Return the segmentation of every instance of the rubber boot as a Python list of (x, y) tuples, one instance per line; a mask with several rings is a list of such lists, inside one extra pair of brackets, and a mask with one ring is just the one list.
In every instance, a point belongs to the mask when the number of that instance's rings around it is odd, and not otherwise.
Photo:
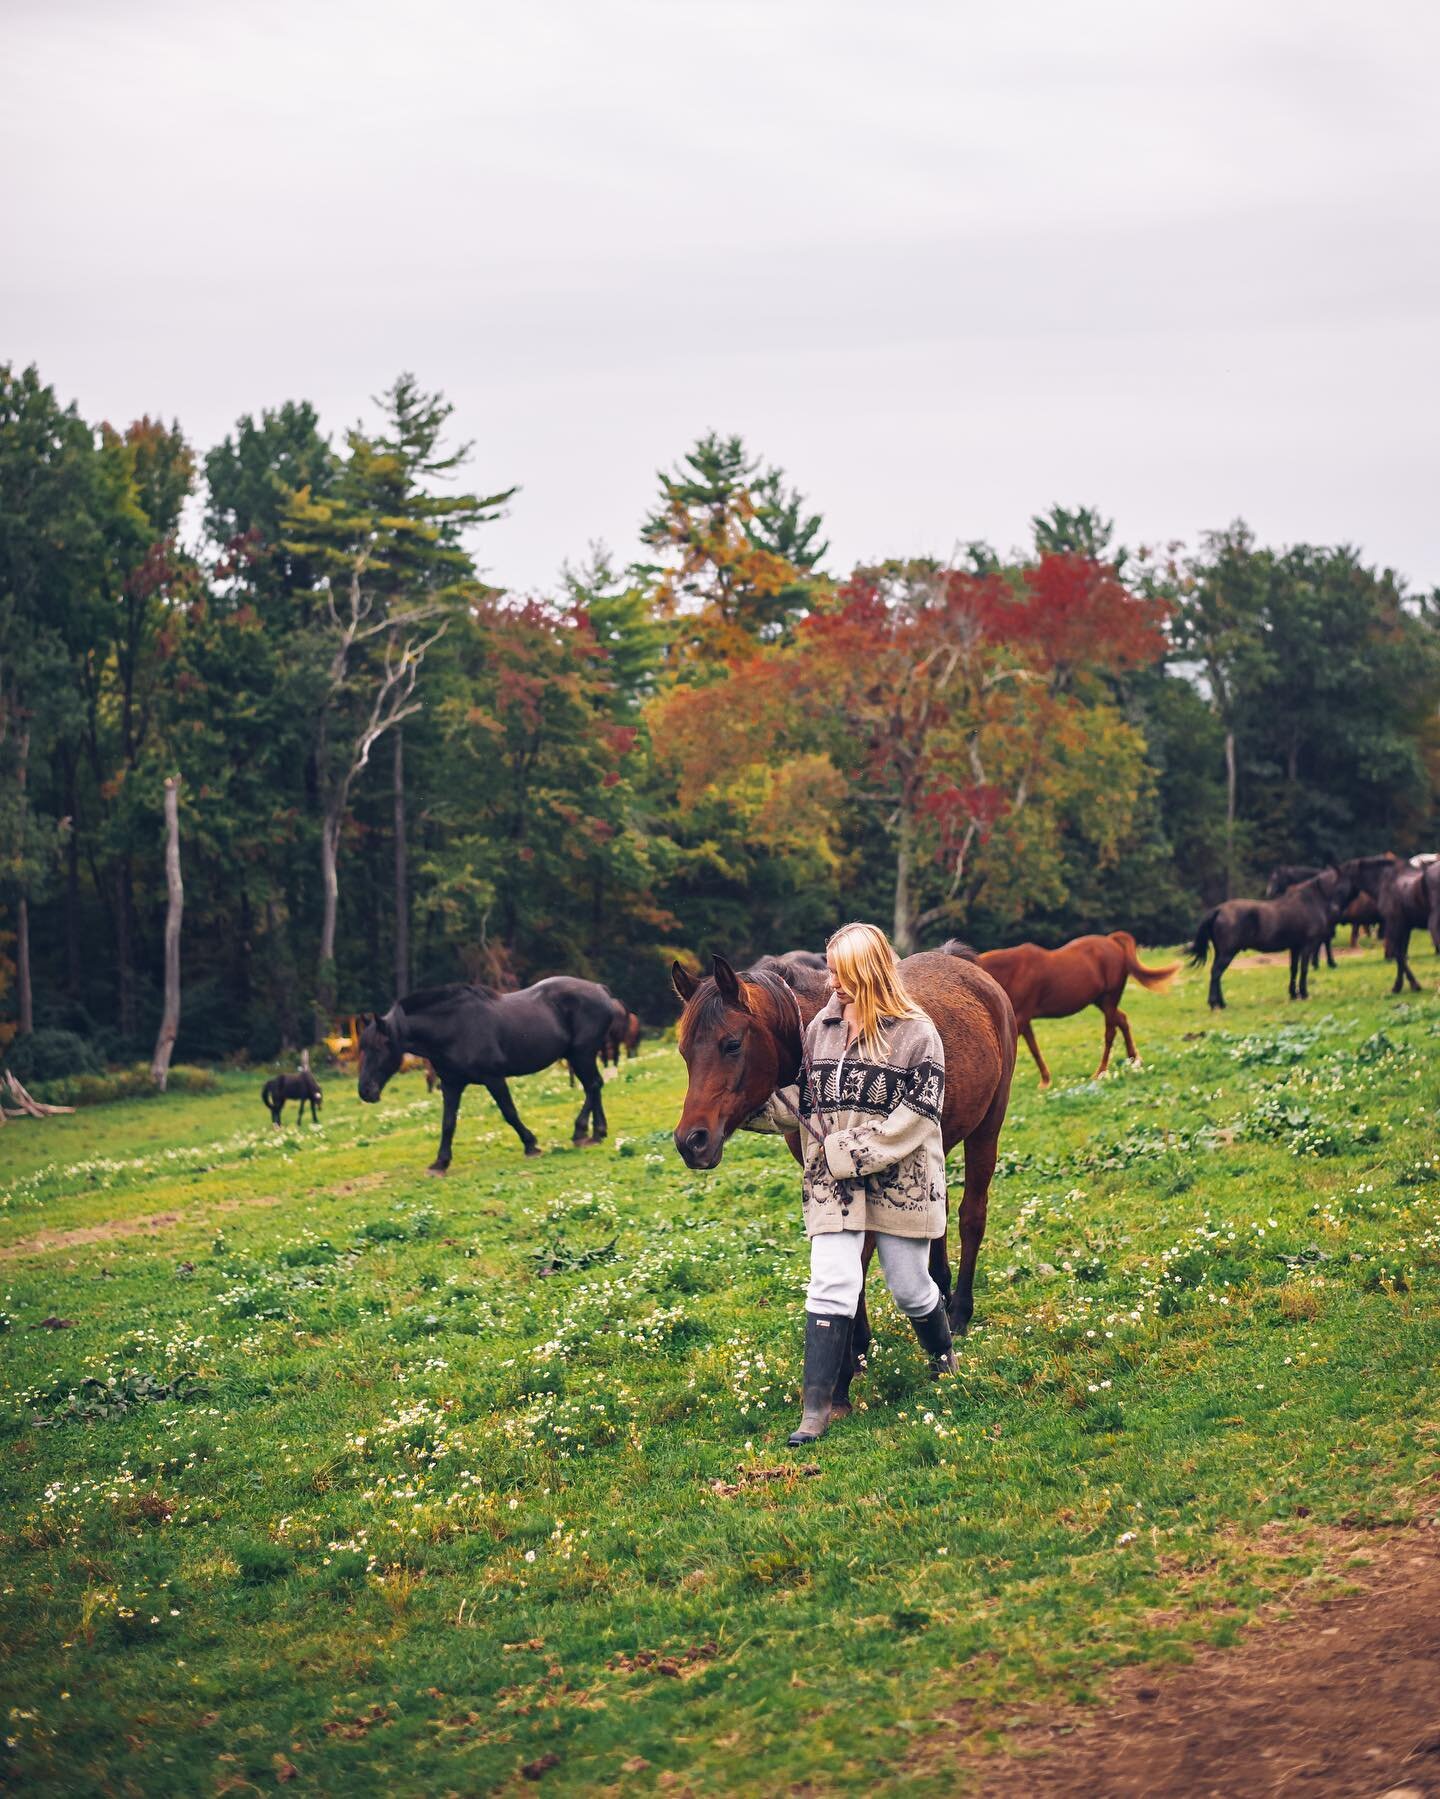
[(845, 1350), (840, 1360), (835, 1390), (832, 1394), (831, 1409), (831, 1421), (835, 1422), (851, 1415), (854, 1404), (849, 1395), (849, 1385), (855, 1374), (854, 1363), (855, 1318), (847, 1321)]
[(942, 1297), (929, 1314), (910, 1319), (916, 1336), (929, 1358), (931, 1376), (936, 1379), (956, 1372), (952, 1335), (946, 1305)]
[(788, 1447), (800, 1447), (818, 1440), (829, 1428), (831, 1398), (850, 1349), (852, 1319), (807, 1312), (801, 1422), (788, 1438)]

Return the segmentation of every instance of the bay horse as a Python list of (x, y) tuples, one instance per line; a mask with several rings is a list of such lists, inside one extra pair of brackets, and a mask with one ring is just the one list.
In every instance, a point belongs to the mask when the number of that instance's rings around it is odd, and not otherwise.
[[(715, 955), (709, 977), (695, 976), (676, 961), (671, 978), (684, 1007), (677, 1042), (688, 1071), (687, 1092), (673, 1139), (685, 1165), (701, 1171), (717, 1167), (732, 1132), (747, 1125), (777, 1090), (799, 1079), (803, 1032), (830, 996), (829, 975), (792, 964), (786, 976), (758, 966), (739, 974), (725, 958)], [(930, 1271), (946, 1300), (952, 1332), (962, 1335), (973, 1317), (973, 1277), (987, 1221), (988, 1196), (1014, 1071), (1017, 1032), (1010, 1002), (998, 984), (979, 967), (938, 951), (906, 957), (899, 965), (905, 988), (936, 1024), (946, 1052), (941, 1120), (944, 1149), (964, 1143), (964, 1187), (958, 1217), (961, 1256), (953, 1288), (945, 1236), (931, 1240)], [(863, 1287), (852, 1338), (855, 1355), (836, 1388), (833, 1410), (838, 1416), (849, 1410), (849, 1385), (871, 1341)], [(797, 1162), (802, 1161), (799, 1132), (787, 1132), (786, 1141)], [(867, 1237), (863, 1259), (867, 1269), (874, 1240)]]
[(1134, 936), (1124, 930), (1102, 935), (1084, 935), (1050, 951), (1032, 943), (978, 953), (954, 938), (944, 946), (948, 953), (972, 958), (1002, 986), (1012, 1002), (1018, 1028), (1038, 1068), (1042, 1089), (1050, 1085), (1051, 1077), (1032, 1030), (1033, 1019), (1069, 1017), (1093, 1004), (1101, 1010), (1105, 1022), (1104, 1046), (1096, 1077), (1106, 1074), (1117, 1028), (1123, 1034), (1128, 1060), (1139, 1066), (1140, 1059), (1127, 1016), (1119, 1005), (1128, 978), (1134, 977), (1149, 990), (1164, 990), (1178, 971), (1179, 963), (1155, 970), (1139, 963)]
[(1189, 957), (1192, 966), (1203, 966), (1212, 946), (1214, 953), (1208, 996), (1211, 1009), (1225, 1008), (1221, 978), (1237, 953), (1245, 949), (1290, 951), (1289, 998), (1309, 999), (1307, 977), (1313, 956), (1361, 885), (1353, 863), (1331, 868), (1292, 887), (1272, 900), (1231, 899), (1212, 909), (1200, 920)]
[(529, 1157), (540, 1154), (538, 1143), (519, 1116), (507, 1085), (508, 1079), (537, 1072), (559, 1059), (566, 1060), (586, 1095), (574, 1125), (574, 1144), (598, 1143), (608, 1135), (597, 1059), (613, 1022), (613, 1000), (603, 985), (560, 975), (506, 995), (480, 985), (454, 984), (416, 992), (399, 999), (383, 1016), (367, 1015), (360, 1036), (359, 1098), (374, 1104), (408, 1052), (425, 1058), (434, 1067), (443, 1096), (442, 1134), (431, 1174), (447, 1173), (461, 1097), (467, 1084), (484, 1084)]
[(313, 1124), (319, 1124), (318, 1109), (323, 1100), (323, 1092), (313, 1073), (307, 1067), (295, 1072), (274, 1076), (264, 1084), (261, 1091), (262, 1102), (269, 1108), (275, 1128), (281, 1128), (284, 1104), (291, 1100), (299, 1101), (298, 1116), (302, 1121), (306, 1103), (310, 1105)]
[(619, 1066), (621, 1049), (625, 1050), (629, 1059), (634, 1059), (642, 1033), (641, 1022), (636, 1014), (628, 1010), (623, 1001), (613, 1000), (614, 1019), (601, 1052), (601, 1064), (607, 1066)]

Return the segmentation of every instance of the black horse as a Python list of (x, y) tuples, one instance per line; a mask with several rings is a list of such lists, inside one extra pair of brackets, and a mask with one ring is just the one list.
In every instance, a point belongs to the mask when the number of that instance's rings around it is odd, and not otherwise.
[(318, 1124), (318, 1109), (323, 1099), (322, 1089), (312, 1072), (306, 1068), (293, 1073), (276, 1076), (265, 1083), (261, 1091), (262, 1100), (271, 1113), (273, 1123), (277, 1128), (281, 1127), (284, 1104), (291, 1099), (299, 1101), (299, 1116), (302, 1120), (306, 1102), (310, 1105), (313, 1123)]
[(1391, 994), (1400, 994), (1406, 981), (1415, 992), (1421, 989), (1410, 967), (1408, 954), (1411, 932), (1416, 929), (1428, 929), (1436, 950), (1440, 953), (1440, 862), (1397, 862), (1390, 867), (1377, 896), (1383, 931), (1386, 956), (1395, 959), (1396, 973)]
[(1307, 977), (1311, 959), (1360, 885), (1353, 863), (1331, 868), (1270, 900), (1233, 899), (1213, 908), (1200, 922), (1190, 954), (1191, 965), (1202, 966), (1211, 947), (1215, 950), (1209, 986), (1209, 1003), (1212, 1008), (1224, 1008), (1221, 978), (1236, 954), (1245, 949), (1290, 951), (1289, 997), (1308, 999)]
[[(1264, 896), (1268, 901), (1279, 897), (1292, 888), (1323, 873), (1323, 865), (1278, 865), (1271, 871)], [(1334, 969), (1335, 963), (1333, 952), (1333, 926), (1331, 932), (1314, 954), (1311, 965), (1318, 969), (1320, 950), (1323, 950), (1329, 968)]]
[(444, 1174), (450, 1165), (452, 1143), (462, 1092), (468, 1084), (484, 1084), (529, 1156), (541, 1153), (535, 1138), (520, 1119), (507, 1086), (509, 1078), (537, 1072), (563, 1058), (584, 1089), (585, 1100), (574, 1126), (574, 1143), (599, 1142), (607, 1135), (597, 1058), (614, 1021), (614, 1002), (604, 986), (579, 978), (549, 977), (526, 989), (503, 995), (480, 985), (451, 985), (406, 995), (380, 1017), (366, 1016), (360, 1038), (359, 1098), (373, 1104), (407, 1052), (426, 1058), (434, 1067), (443, 1095), (442, 1135), (431, 1173)]

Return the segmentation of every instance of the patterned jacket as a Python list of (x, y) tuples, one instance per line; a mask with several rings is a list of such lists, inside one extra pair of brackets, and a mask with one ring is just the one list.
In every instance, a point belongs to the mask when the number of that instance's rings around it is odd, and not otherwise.
[[(803, 1213), (808, 1236), (837, 1231), (879, 1231), (901, 1236), (934, 1238), (946, 1229), (946, 1175), (940, 1119), (944, 1087), (944, 1049), (938, 1032), (929, 1017), (882, 1020), (888, 1053), (882, 1062), (861, 1053), (859, 1042), (846, 1046), (848, 1031), (840, 1001), (834, 995), (807, 1029), (807, 1045), (823, 1118), (803, 1069), (798, 1082), (779, 1090), (749, 1128), (773, 1131), (799, 1131), (803, 1154)], [(806, 1125), (825, 1131), (823, 1146)]]

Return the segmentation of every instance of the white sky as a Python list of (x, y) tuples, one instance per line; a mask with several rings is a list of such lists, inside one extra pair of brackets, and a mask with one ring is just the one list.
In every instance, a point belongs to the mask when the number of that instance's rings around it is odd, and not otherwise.
[(413, 0), (406, 5), (5, 0), (0, 12), (7, 103), (0, 117), (0, 358), (30, 361), (89, 417), (177, 416), (202, 450), (245, 412), (307, 396), (337, 433), (404, 367), (455, 401), (457, 431), (476, 440), (475, 485), (524, 489), (478, 547), (493, 579), (540, 592), (597, 537), (628, 557), (660, 467), (712, 425), (780, 463), (827, 517), (834, 565), (986, 537), (1006, 548), (1050, 501), (1098, 504), (1131, 544), (1187, 536), (1243, 514), (1266, 541), (1350, 541), (1424, 585), (1440, 582), (1436, 420), (1440, 410), (1440, 111), (1434, 100), (1440, 13), (1428, 0), (1096, 0), (869, 0)]

